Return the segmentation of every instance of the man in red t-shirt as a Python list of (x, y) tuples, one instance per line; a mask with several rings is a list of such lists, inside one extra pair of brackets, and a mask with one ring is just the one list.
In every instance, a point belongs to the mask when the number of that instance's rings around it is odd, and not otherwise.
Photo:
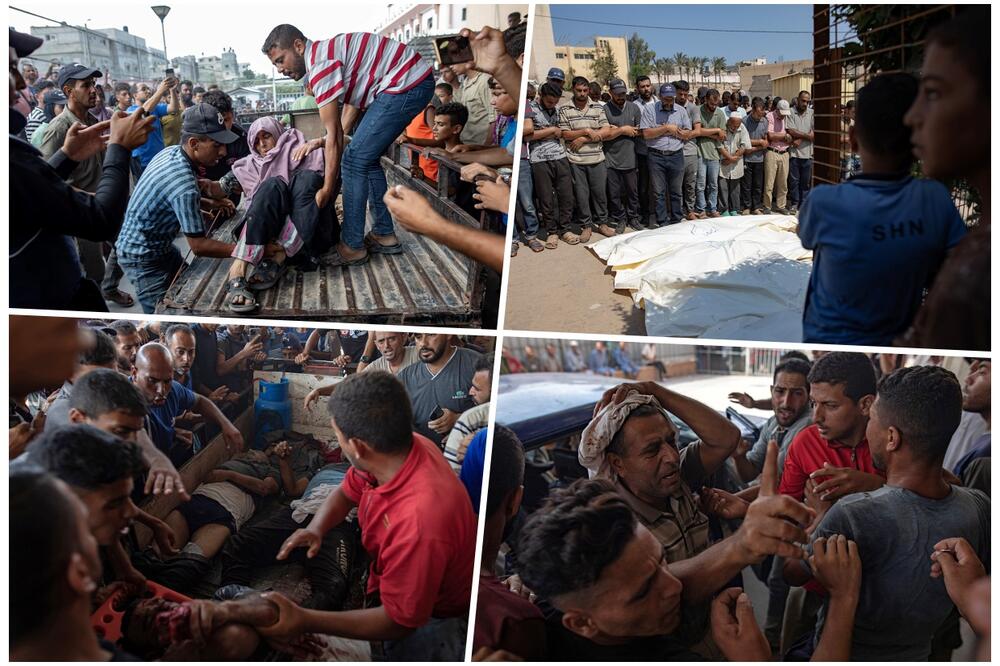
[(311, 523), (288, 538), (276, 557), (283, 561), (294, 548), (308, 547), (307, 558), (319, 552), (325, 532), (342, 522), (356, 506), (362, 542), (372, 561), (367, 592), (378, 593), (381, 605), (359, 610), (327, 612), (300, 608), (278, 592), (267, 595), (281, 609), (278, 623), (264, 630), (266, 635), (291, 640), (310, 632), (371, 641), (383, 641), (387, 661), (463, 661), (477, 528), (469, 495), (434, 443), (411, 431), (412, 416), (409, 399), (401, 382), (387, 372), (368, 372), (351, 376), (339, 384), (329, 402), (331, 424), (342, 451), (352, 466), (339, 488), (328, 496)]

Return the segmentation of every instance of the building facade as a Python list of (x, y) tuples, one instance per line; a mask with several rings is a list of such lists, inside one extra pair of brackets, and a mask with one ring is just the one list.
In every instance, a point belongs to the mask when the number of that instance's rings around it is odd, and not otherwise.
[(395, 3), (388, 5), (387, 16), (372, 32), (406, 43), (416, 37), (454, 34), (463, 28), (475, 30), (488, 26), (504, 29), (508, 28), (507, 19), (508, 15), (518, 11), (522, 16), (522, 21), (527, 15), (527, 4), (437, 4)]
[(145, 39), (129, 32), (127, 26), (120, 28), (92, 29), (78, 26), (61, 25), (57, 26), (31, 26), (31, 34), (45, 41), (25, 62), (30, 62), (43, 73), (47, 71), (50, 63), (58, 65), (79, 63), (108, 72), (112, 79), (134, 81), (160, 78), (168, 65), (163, 51), (147, 46)]
[(629, 79), (629, 66), (627, 40), (624, 36), (595, 36), (593, 45), (556, 45), (548, 5), (537, 4), (534, 18), (533, 37), (531, 47), (531, 60), (528, 73), (530, 81), (543, 82), (550, 68), (556, 67), (563, 70), (569, 80), (574, 76), (582, 76), (591, 80), (595, 78), (592, 67), (600, 52), (610, 51), (617, 67), (617, 76), (624, 79)]

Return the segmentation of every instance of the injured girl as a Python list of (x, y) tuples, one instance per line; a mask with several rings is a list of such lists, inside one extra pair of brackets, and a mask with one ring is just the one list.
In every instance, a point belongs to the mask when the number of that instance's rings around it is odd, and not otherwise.
[[(236, 180), (243, 191), (247, 209), (232, 257), (234, 261), (229, 272), (227, 307), (233, 313), (250, 313), (259, 307), (254, 292), (264, 291), (278, 283), (290, 262), (305, 271), (316, 270), (315, 258), (326, 252), (339, 236), (339, 225), (332, 201), (321, 209), (315, 203), (316, 192), (322, 188), (324, 164), (323, 139), (307, 141), (300, 130), (286, 128), (274, 117), (261, 117), (253, 123), (247, 133), (251, 154), (234, 163), (232, 172), (220, 181), (224, 189), (234, 187)], [(255, 268), (248, 278), (247, 273), (250, 265)]]

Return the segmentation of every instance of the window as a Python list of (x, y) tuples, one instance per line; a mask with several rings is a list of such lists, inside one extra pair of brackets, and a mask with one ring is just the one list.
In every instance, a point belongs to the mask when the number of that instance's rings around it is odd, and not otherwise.
[(405, 32), (405, 39), (408, 41), (410, 38), (410, 31), (408, 27)]
[(556, 54), (556, 58), (559, 59), (564, 59), (566, 58), (566, 54), (561, 52), (557, 52)]
[(467, 19), (467, 9), (463, 7), (461, 11), (461, 20), (464, 21)]
[(594, 54), (588, 52), (586, 53), (574, 53), (574, 60), (594, 60), (595, 58)]
[(433, 17), (428, 17), (427, 22), (427, 29), (429, 30), (433, 29)]

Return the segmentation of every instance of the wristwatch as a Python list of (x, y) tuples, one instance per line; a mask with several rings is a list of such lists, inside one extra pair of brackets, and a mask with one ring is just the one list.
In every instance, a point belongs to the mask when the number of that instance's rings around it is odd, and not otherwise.
[(372, 359), (370, 356), (366, 355), (362, 355), (359, 359), (361, 363), (365, 363), (366, 364), (371, 363)]

